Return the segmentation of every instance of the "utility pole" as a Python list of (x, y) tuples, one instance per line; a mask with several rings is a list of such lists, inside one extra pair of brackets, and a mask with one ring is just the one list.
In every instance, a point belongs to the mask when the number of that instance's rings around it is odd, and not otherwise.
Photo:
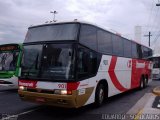
[[(151, 32), (150, 31), (148, 35), (144, 35), (145, 37), (149, 37), (149, 48), (150, 46), (150, 39), (152, 35), (151, 36)], [(156, 6), (160, 6), (160, 1), (158, 0), (158, 4), (157, 2)]]
[(150, 31), (148, 35), (144, 35), (144, 37), (148, 37), (149, 39), (149, 48), (150, 46), (150, 39), (152, 35), (151, 36), (151, 32)]

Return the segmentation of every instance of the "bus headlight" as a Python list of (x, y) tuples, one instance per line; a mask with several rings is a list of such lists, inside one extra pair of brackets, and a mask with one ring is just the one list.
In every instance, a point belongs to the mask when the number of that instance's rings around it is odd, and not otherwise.
[(19, 86), (19, 90), (23, 90), (22, 91), (26, 90), (26, 87), (22, 86)]
[(72, 93), (72, 91), (65, 90), (57, 89), (55, 91), (54, 89), (54, 94), (65, 95), (71, 95)]
[(61, 90), (61, 94), (63, 95), (67, 95), (67, 90)]

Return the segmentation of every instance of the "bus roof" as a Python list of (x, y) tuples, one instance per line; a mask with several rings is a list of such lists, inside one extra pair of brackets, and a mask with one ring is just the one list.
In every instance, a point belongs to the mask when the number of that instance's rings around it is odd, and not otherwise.
[(11, 45), (22, 45), (22, 43), (8, 43), (6, 44), (0, 44), (0, 46), (4, 46)]
[(51, 21), (40, 25), (31, 26), (27, 29), (38, 27), (46, 26), (58, 24), (65, 24), (74, 23), (87, 24), (92, 25), (99, 28), (109, 32), (116, 35), (128, 40), (129, 40), (135, 43), (139, 44), (148, 48), (152, 49), (152, 48), (145, 45), (141, 43), (138, 43), (137, 41), (130, 39), (127, 38), (121, 35), (120, 33), (116, 32), (113, 30), (112, 31), (107, 29), (102, 26), (98, 25), (97, 24), (85, 21), (73, 20), (75, 21), (63, 21), (55, 22)]
[(68, 24), (66, 23), (70, 24), (68, 23), (74, 23), (87, 24), (95, 26), (105, 30), (114, 34), (121, 36), (121, 34), (117, 32), (116, 32), (113, 30), (112, 29), (108, 30), (110, 28), (107, 29), (102, 26), (96, 24), (91, 22), (83, 21), (79, 21), (76, 20), (72, 21), (66, 21), (52, 22), (54, 21), (43, 24), (31, 26), (30, 25), (29, 30), (31, 28), (44, 26), (58, 24), (66, 24), (64, 23)]

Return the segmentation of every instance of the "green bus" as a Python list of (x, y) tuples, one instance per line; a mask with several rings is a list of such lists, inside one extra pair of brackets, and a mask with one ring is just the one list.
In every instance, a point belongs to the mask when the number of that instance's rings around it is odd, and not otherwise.
[(22, 54), (22, 44), (2, 44), (4, 45), (0, 45), (0, 86), (10, 87), (13, 88), (17, 88), (18, 86), (18, 76), (20, 75), (21, 71), (20, 66)]

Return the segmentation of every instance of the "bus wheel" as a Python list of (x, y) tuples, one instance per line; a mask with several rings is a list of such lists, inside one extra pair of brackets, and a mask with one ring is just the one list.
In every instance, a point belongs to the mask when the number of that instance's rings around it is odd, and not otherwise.
[(146, 76), (145, 79), (145, 86), (149, 85), (148, 84), (148, 76)]
[(144, 81), (144, 89), (147, 85), (147, 78), (145, 76)]
[(139, 88), (142, 89), (145, 87), (145, 79), (144, 81), (143, 77), (141, 77), (140, 84)]
[(105, 98), (104, 86), (101, 84), (100, 83), (97, 87), (95, 95), (95, 103), (96, 107), (100, 107), (102, 104)]

